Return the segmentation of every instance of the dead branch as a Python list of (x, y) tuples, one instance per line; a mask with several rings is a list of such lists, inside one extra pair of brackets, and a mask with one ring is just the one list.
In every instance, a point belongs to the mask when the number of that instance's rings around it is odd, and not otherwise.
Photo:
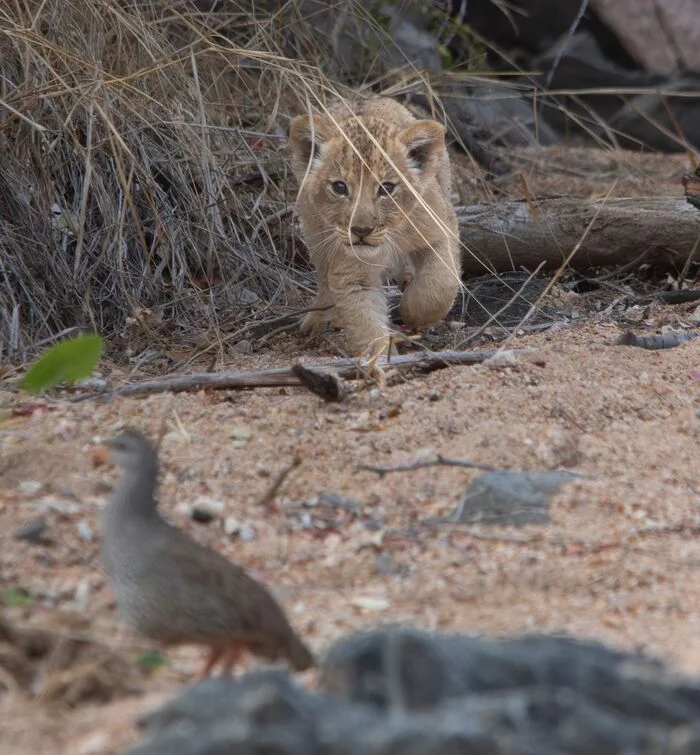
[(695, 302), (700, 300), (700, 290), (694, 289), (682, 289), (678, 290), (663, 291), (636, 299), (633, 304), (642, 306), (650, 304), (655, 301), (660, 301), (667, 304), (681, 304)]
[(623, 345), (634, 346), (650, 350), (660, 350), (674, 348), (699, 336), (700, 333), (690, 332), (671, 332), (655, 335), (637, 335), (630, 331), (626, 331), (614, 342), (618, 345)]
[[(261, 370), (178, 375), (126, 385), (115, 389), (77, 395), (72, 398), (74, 402), (103, 397), (132, 396), (142, 396), (165, 392), (194, 392), (202, 390), (235, 390), (264, 387), (302, 386), (302, 382), (294, 372), (294, 366)], [(410, 353), (397, 356), (379, 358), (376, 363), (379, 367), (387, 369), (407, 369), (411, 368), (427, 371), (453, 366), (473, 365), (486, 361), (501, 352), (495, 351), (461, 352), (456, 351)], [(317, 372), (331, 373), (345, 379), (366, 378), (368, 367), (360, 361), (351, 359), (336, 359), (305, 366)], [(537, 349), (511, 350), (517, 356), (539, 359)]]
[(295, 364), (292, 368), (293, 373), (308, 390), (320, 396), (327, 402), (341, 402), (346, 396), (348, 391), (342, 380), (335, 374), (328, 372), (318, 371), (301, 364)]
[(539, 199), (476, 205), (457, 208), (461, 239), (465, 247), (463, 254), (464, 272), (468, 275), (520, 269), (533, 269), (543, 262), (546, 269), (558, 269), (580, 240), (592, 220), (591, 228), (570, 262), (570, 267), (581, 270), (608, 265), (622, 265), (640, 256), (640, 250), (646, 250), (644, 262), (674, 264), (680, 269), (691, 254), (700, 235), (700, 213), (684, 200), (669, 197), (651, 198), (598, 198), (549, 197)]
[(301, 457), (295, 456), (289, 465), (279, 472), (267, 490), (263, 495), (258, 502), (258, 506), (267, 506), (273, 501), (284, 482), (292, 471), (301, 464)]
[(456, 467), (473, 469), (477, 469), (483, 471), (496, 471), (494, 467), (489, 465), (473, 462), (466, 460), (458, 460), (446, 458), (442, 454), (438, 454), (434, 460), (419, 460), (407, 464), (392, 466), (362, 465), (357, 466), (359, 470), (370, 471), (376, 473), (381, 478), (390, 473), (412, 471), (419, 469), (440, 466)]

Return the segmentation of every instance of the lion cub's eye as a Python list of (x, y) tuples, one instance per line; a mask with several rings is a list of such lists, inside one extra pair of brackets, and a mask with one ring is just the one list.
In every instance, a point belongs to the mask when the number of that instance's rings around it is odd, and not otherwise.
[(396, 184), (389, 182), (384, 182), (378, 187), (377, 194), (380, 197), (385, 196), (389, 196), (393, 193), (396, 188)]
[(337, 195), (342, 196), (348, 196), (348, 188), (346, 183), (342, 181), (335, 181), (331, 183), (331, 188), (333, 192)]

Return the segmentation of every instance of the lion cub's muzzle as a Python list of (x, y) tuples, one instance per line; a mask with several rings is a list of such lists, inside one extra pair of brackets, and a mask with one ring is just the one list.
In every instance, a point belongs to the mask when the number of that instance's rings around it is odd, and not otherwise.
[(364, 251), (369, 253), (373, 250), (381, 246), (384, 240), (384, 232), (378, 231), (375, 227), (353, 226), (349, 230), (345, 229), (343, 235), (345, 238), (345, 244), (354, 250), (360, 252)]

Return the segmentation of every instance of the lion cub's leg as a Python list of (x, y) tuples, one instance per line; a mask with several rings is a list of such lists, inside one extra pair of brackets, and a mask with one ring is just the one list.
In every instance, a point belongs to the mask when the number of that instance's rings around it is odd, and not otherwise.
[(332, 321), (334, 317), (333, 299), (328, 287), (326, 271), (321, 270), (317, 270), (317, 278), (318, 290), (312, 306), (319, 310), (307, 313), (300, 326), (301, 333), (317, 333), (325, 323)]
[(460, 278), (461, 268), (458, 247), (456, 241), (446, 241), (412, 255), (416, 270), (412, 280), (406, 287), (401, 298), (400, 309), (401, 317), (405, 324), (412, 328), (419, 328), (439, 321), (446, 315), (460, 289)]
[(373, 356), (391, 349), (388, 304), (381, 283), (381, 275), (368, 274), (362, 281), (340, 271), (329, 271), (328, 282), (334, 305), (333, 321), (336, 326), (343, 328), (348, 352), (353, 356), (365, 357)]

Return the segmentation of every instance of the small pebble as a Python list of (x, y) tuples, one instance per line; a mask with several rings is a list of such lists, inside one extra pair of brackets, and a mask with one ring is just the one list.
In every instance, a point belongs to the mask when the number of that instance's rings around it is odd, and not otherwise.
[(98, 732), (90, 735), (80, 743), (77, 749), (77, 755), (103, 755), (103, 753), (108, 752), (112, 744), (110, 740), (110, 735), (103, 732)]
[(196, 499), (192, 505), (186, 508), (188, 514), (194, 521), (202, 523), (208, 523), (218, 516), (223, 514), (225, 507), (223, 502), (218, 500), (206, 497), (200, 497)]
[(87, 610), (91, 592), (90, 584), (85, 580), (81, 580), (76, 587), (73, 600), (74, 600), (75, 608), (82, 613), (85, 613)]
[(205, 524), (210, 522), (216, 517), (211, 511), (206, 509), (202, 509), (198, 507), (193, 507), (189, 514), (191, 519), (196, 522)]
[(390, 603), (386, 599), (369, 596), (358, 596), (350, 600), (350, 604), (358, 608), (370, 611), (382, 611), (386, 610), (390, 607)]
[(19, 483), (18, 488), (19, 492), (25, 495), (33, 495), (39, 492), (43, 486), (40, 481), (32, 480), (24, 480)]
[(230, 536), (237, 534), (241, 528), (241, 524), (236, 518), (232, 517), (227, 517), (224, 522), (223, 528), (225, 533)]
[(441, 398), (441, 394), (439, 390), (432, 390), (428, 395), (428, 399), (432, 402), (436, 402), (440, 400)]
[(47, 538), (49, 528), (48, 524), (42, 516), (28, 521), (24, 523), (15, 531), (14, 535), (15, 539), (24, 540), (35, 543), (44, 542)]
[(103, 390), (108, 386), (108, 382), (103, 378), (93, 376), (77, 381), (76, 386), (89, 388), (97, 390)]
[(50, 497), (45, 497), (35, 500), (32, 505), (42, 512), (52, 511), (65, 516), (68, 515), (75, 514), (80, 510), (77, 504), (69, 501), (65, 501)]
[(307, 512), (302, 512), (299, 517), (302, 528), (306, 529), (310, 529), (313, 523), (311, 515)]
[(255, 540), (257, 536), (255, 529), (250, 525), (245, 524), (241, 526), (239, 533), (239, 539), (244, 542), (250, 542)]
[(337, 508), (352, 511), (356, 511), (361, 508), (360, 504), (354, 500), (332, 492), (323, 492), (318, 496), (316, 505), (321, 505), (333, 508)]
[(384, 552), (377, 554), (375, 561), (375, 567), (378, 574), (382, 576), (386, 576), (392, 574), (395, 570), (394, 562), (391, 554)]
[(249, 440), (252, 436), (252, 431), (250, 427), (243, 425), (232, 428), (229, 434), (231, 439), (241, 441), (245, 441)]
[(512, 367), (517, 365), (517, 359), (515, 353), (511, 350), (498, 351), (498, 352), (483, 362), (483, 366), (489, 369), (500, 369), (506, 367)]
[(76, 527), (78, 535), (80, 539), (86, 542), (92, 542), (94, 538), (94, 533), (90, 525), (86, 521), (82, 520), (77, 523)]

